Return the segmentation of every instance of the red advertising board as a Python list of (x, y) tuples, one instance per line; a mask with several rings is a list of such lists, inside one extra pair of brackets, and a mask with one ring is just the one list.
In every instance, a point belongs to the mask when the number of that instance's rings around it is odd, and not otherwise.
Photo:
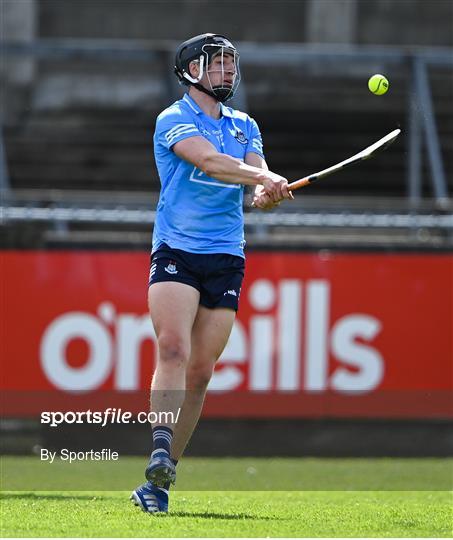
[[(453, 256), (448, 254), (392, 254), (254, 252), (248, 254), (246, 276), (241, 295), (239, 312), (230, 340), (215, 370), (203, 415), (214, 417), (325, 417), (439, 418), (453, 417)], [(3, 416), (38, 415), (44, 410), (84, 409), (114, 404), (132, 410), (145, 410), (150, 379), (154, 365), (155, 337), (147, 310), (146, 300), (149, 256), (143, 252), (69, 251), (65, 252), (7, 251), (1, 252), (2, 298), (1, 339)]]

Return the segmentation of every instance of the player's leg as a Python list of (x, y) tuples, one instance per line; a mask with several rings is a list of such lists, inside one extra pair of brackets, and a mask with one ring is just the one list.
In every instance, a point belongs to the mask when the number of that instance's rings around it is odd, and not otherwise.
[[(162, 411), (171, 411), (176, 415), (185, 387), (185, 372), (191, 349), (191, 336), (192, 330), (199, 306), (199, 298), (200, 294), (194, 287), (178, 282), (158, 282), (149, 287), (148, 298), (150, 313), (156, 336), (157, 346), (156, 365), (151, 386), (151, 410), (155, 412)], [(172, 427), (172, 422), (166, 422), (167, 426)]]
[(244, 276), (244, 258), (228, 254), (205, 255), (204, 265), (205, 274), (200, 291), (200, 306), (192, 333), (192, 350), (186, 374), (187, 388), (185, 402), (176, 428), (177, 432), (172, 447), (172, 457), (176, 460), (180, 458), (198, 420), (201, 412), (207, 387), (212, 375), (215, 363), (223, 351), (229, 338), (237, 310), (241, 287)]
[(190, 358), (186, 372), (186, 389), (185, 398), (175, 431), (172, 443), (172, 450), (171, 454), (173, 459), (179, 460), (188, 442), (199, 419), (208, 385), (211, 378), (215, 363), (222, 353), (227, 343), (232, 328), (236, 313), (233, 309), (224, 308), (210, 309), (200, 305), (192, 331), (192, 345)]
[(160, 487), (164, 486), (168, 480), (174, 481), (175, 476), (174, 467), (170, 460), (170, 451), (174, 429), (174, 421), (184, 400), (186, 369), (190, 357), (192, 328), (198, 309), (200, 295), (197, 289), (187, 284), (176, 282), (157, 282), (150, 286), (148, 296), (150, 312), (157, 339), (156, 367), (154, 373), (151, 388), (151, 410), (157, 421), (152, 425), (154, 449), (148, 466), (145, 473), (148, 480)]

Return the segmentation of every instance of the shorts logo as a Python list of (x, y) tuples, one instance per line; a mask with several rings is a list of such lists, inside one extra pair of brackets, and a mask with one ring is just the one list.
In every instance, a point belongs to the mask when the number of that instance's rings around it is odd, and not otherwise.
[(178, 273), (178, 270), (176, 269), (176, 265), (175, 261), (170, 261), (170, 262), (164, 269), (166, 272), (173, 275)]
[(157, 264), (158, 263), (153, 263), (151, 266), (149, 276), (149, 282), (153, 276), (156, 270)]
[(242, 144), (247, 144), (248, 140), (242, 131), (238, 129), (236, 129), (236, 132), (234, 136), (237, 141)]
[(237, 294), (235, 290), (227, 290), (224, 294), (224, 296), (229, 295), (231, 295), (237, 297)]

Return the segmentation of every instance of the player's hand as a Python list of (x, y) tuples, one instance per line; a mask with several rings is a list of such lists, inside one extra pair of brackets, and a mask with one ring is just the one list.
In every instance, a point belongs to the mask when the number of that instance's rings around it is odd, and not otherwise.
[(266, 172), (263, 176), (262, 183), (264, 191), (269, 197), (272, 202), (277, 203), (285, 199), (289, 199), (291, 200), (295, 198), (288, 189), (288, 183), (287, 179), (270, 171), (266, 171)]
[(267, 211), (272, 209), (281, 204), (279, 200), (279, 202), (273, 202), (268, 194), (263, 191), (259, 194), (255, 194), (253, 199), (252, 206), (259, 209)]

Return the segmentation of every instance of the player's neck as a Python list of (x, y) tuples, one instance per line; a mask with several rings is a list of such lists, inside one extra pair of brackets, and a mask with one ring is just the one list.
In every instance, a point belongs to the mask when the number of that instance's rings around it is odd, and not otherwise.
[(217, 100), (194, 87), (189, 88), (189, 95), (197, 104), (205, 114), (217, 120), (221, 117), (221, 109), (220, 104)]

